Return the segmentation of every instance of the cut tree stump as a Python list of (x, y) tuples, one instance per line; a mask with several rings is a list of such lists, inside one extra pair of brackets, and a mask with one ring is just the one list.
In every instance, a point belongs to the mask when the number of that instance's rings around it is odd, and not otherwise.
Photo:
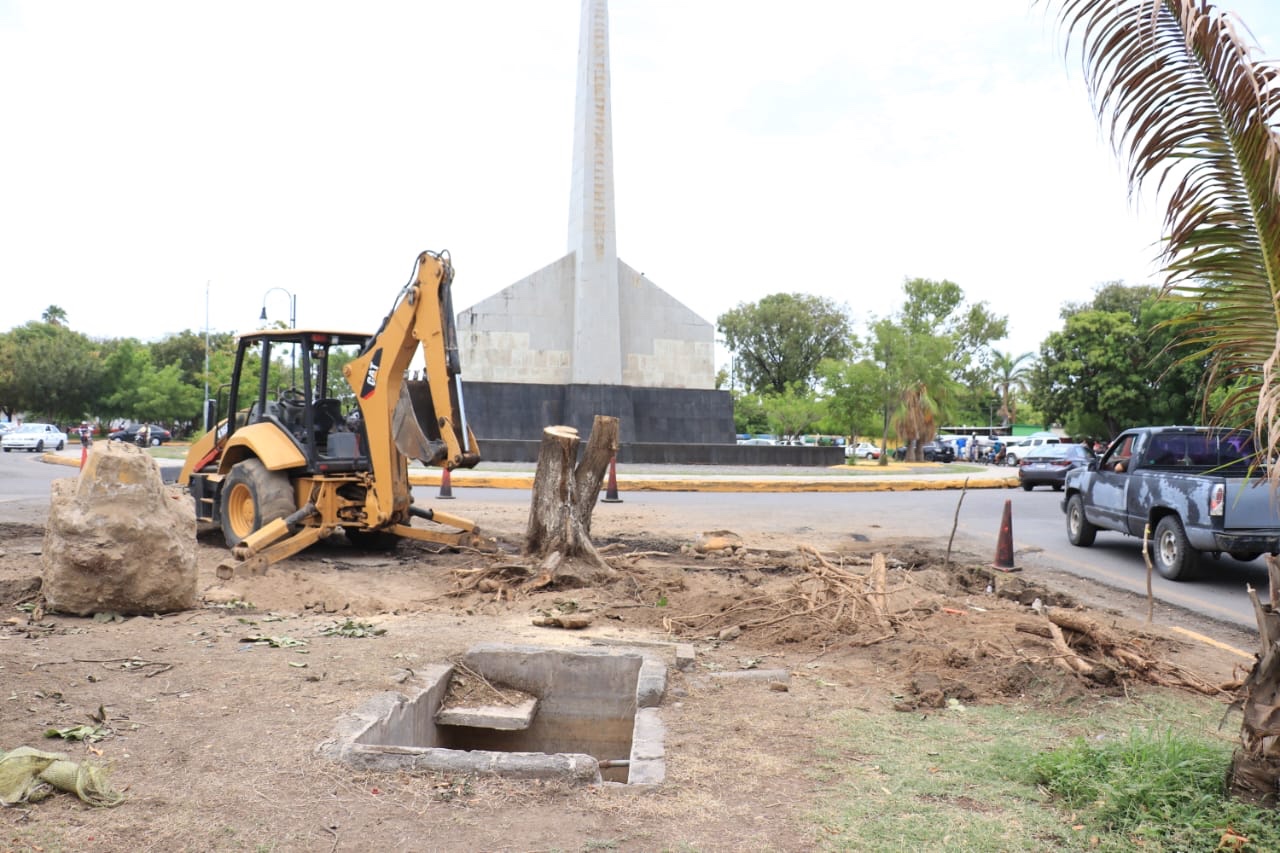
[(612, 574), (613, 570), (596, 551), (590, 540), (591, 519), (609, 463), (618, 449), (618, 418), (597, 415), (581, 462), (577, 463), (579, 437), (576, 429), (566, 426), (551, 426), (544, 429), (534, 480), (524, 553), (539, 560), (540, 579), (534, 584), (587, 585), (603, 574)]

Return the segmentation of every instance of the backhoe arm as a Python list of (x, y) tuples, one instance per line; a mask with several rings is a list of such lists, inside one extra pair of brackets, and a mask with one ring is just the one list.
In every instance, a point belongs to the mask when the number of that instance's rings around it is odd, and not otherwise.
[[(393, 500), (393, 493), (402, 493), (400, 480), (406, 477), (401, 453), (444, 468), (473, 467), (480, 459), (477, 442), (465, 419), (450, 289), (454, 272), (446, 254), (424, 252), (417, 257), (414, 275), (399, 295), (393, 309), (360, 355), (343, 367), (344, 376), (356, 394), (364, 423), (374, 478), (380, 494), (379, 504)], [(421, 346), (427, 389), (406, 387), (405, 374)], [(389, 505), (379, 507), (383, 519), (390, 518), (393, 508)], [(397, 485), (392, 491), (383, 487), (389, 482)]]

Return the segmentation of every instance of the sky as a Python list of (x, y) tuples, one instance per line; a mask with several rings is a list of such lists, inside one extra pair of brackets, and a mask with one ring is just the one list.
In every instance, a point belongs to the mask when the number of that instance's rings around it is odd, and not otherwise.
[[(580, 0), (435, 0), (152, 2), (148, 0), (0, 0), (0, 163), (0, 332), (37, 319), (50, 304), (65, 309), (70, 327), (93, 337), (161, 338), (184, 329), (242, 333), (259, 327), (264, 304), (270, 320), (288, 321), (293, 302), (299, 327), (374, 330), (386, 314), (421, 250), (449, 250), (455, 264), (454, 308), (478, 302), (566, 254)], [(907, 278), (948, 279), (1010, 321), (1007, 353), (1033, 351), (1057, 327), (1062, 303), (1088, 301), (1103, 282), (1157, 283), (1158, 199), (1131, 199), (1122, 168), (1092, 113), (1082, 76), (1046, 9), (1027, 0), (920, 0), (891, 4), (819, 0), (614, 0), (608, 5), (618, 257), (712, 323), (728, 309), (779, 292), (811, 292), (847, 307), (856, 327), (897, 310)], [(1265, 60), (1280, 50), (1280, 5), (1268, 0), (1225, 0), (1249, 28)]]

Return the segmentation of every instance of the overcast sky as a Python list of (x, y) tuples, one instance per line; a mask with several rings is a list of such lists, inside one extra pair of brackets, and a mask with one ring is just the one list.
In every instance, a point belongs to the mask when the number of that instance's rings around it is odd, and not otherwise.
[[(71, 327), (88, 335), (155, 339), (183, 329), (244, 332), (257, 327), (264, 300), (271, 319), (288, 320), (290, 293), (296, 296), (298, 326), (376, 329), (422, 249), (450, 250), (456, 269), (454, 304), (460, 311), (565, 254), (580, 0), (241, 2), (0, 0), (0, 154), (0, 331), (37, 319), (50, 303), (66, 309)], [(1087, 300), (1103, 282), (1152, 283), (1159, 210), (1130, 202), (1121, 167), (1098, 130), (1075, 59), (1066, 60), (1053, 22), (1028, 0), (921, 0), (897, 3), (723, 0), (614, 0), (609, 4), (618, 246), (621, 259), (710, 321), (736, 305), (779, 291), (817, 293), (849, 306), (856, 322), (894, 311), (905, 278), (948, 278), (1010, 320), (1009, 353), (1033, 350), (1056, 327), (1062, 302)], [(1266, 0), (1229, 0), (1270, 59), (1280, 47), (1280, 5)]]

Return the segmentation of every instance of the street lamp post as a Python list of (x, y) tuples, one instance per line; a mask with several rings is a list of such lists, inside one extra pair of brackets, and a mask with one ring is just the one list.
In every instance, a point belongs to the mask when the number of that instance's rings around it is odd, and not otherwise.
[(269, 288), (264, 294), (262, 308), (259, 319), (264, 322), (268, 319), (266, 308), (266, 297), (275, 290), (283, 293), (290, 298), (290, 328), (296, 328), (296, 296), (288, 290), (278, 286)]
[[(267, 321), (266, 297), (274, 291), (280, 291), (290, 298), (290, 329), (296, 329), (296, 295), (282, 287), (275, 286), (268, 289), (264, 294), (262, 308), (259, 320)], [(297, 343), (291, 345), (291, 384), (296, 386), (296, 355)]]

